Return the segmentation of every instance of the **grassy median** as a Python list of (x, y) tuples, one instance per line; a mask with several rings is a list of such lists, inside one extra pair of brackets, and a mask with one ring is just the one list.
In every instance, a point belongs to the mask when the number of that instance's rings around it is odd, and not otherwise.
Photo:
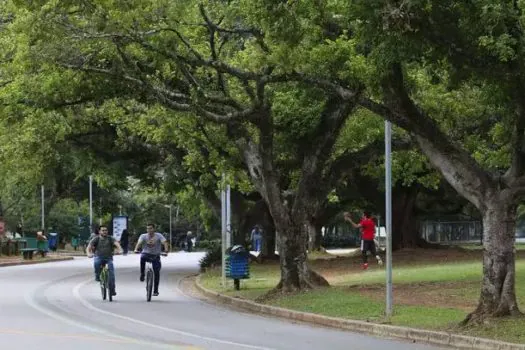
[[(436, 330), (443, 330), (518, 343), (525, 343), (525, 318), (508, 318), (492, 322), (482, 326), (462, 330), (456, 325), (476, 306), (479, 294), (482, 271), (481, 260), (481, 252), (477, 250), (462, 251), (456, 250), (409, 250), (394, 253), (393, 258), (394, 305), (395, 311), (390, 323), (397, 325)], [(326, 259), (312, 259), (311, 266), (325, 277), (331, 284), (331, 288), (324, 288), (288, 296), (277, 296), (270, 299), (261, 298), (263, 303), (291, 309), (350, 319), (367, 320), (380, 323), (385, 322), (383, 317), (385, 300), (385, 270), (372, 263), (368, 271), (361, 271), (359, 257)], [(279, 268), (277, 263), (258, 264), (251, 263), (251, 278), (242, 282), (240, 291), (234, 291), (231, 281), (228, 288), (222, 289), (220, 282), (220, 269), (211, 269), (201, 276), (201, 282), (206, 288), (222, 292), (227, 295), (256, 300), (276, 285), (279, 278)], [(516, 292), (521, 309), (525, 311), (525, 252), (519, 251), (516, 266)]]

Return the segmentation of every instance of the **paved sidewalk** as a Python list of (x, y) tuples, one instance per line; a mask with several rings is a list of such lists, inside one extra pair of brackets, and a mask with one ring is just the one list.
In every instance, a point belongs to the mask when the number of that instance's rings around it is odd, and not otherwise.
[(23, 265), (39, 264), (52, 262), (63, 261), (73, 260), (74, 258), (70, 256), (50, 256), (43, 258), (35, 256), (32, 260), (25, 260), (21, 257), (15, 256), (17, 257), (10, 257), (0, 256), (0, 267)]

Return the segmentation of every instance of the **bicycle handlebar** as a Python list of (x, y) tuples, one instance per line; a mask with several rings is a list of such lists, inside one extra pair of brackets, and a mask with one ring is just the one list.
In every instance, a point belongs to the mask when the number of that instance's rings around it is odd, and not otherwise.
[[(160, 254), (161, 256), (165, 256), (165, 258), (168, 254), (163, 252), (163, 253)], [(136, 254), (142, 254), (142, 252), (136, 251), (133, 252)]]

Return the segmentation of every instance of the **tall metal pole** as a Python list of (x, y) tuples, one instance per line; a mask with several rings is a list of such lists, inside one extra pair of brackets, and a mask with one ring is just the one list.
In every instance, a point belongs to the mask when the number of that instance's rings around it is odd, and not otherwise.
[(172, 250), (172, 206), (170, 203), (169, 208), (169, 222), (170, 227), (169, 231), (170, 239), (170, 253)]
[(387, 318), (392, 317), (393, 307), (392, 284), (392, 181), (391, 166), (392, 162), (391, 151), (391, 132), (392, 134), (391, 124), (389, 121), (385, 121), (385, 185), (386, 219), (385, 223), (386, 229), (386, 308), (385, 313)]
[(232, 243), (232, 239), (231, 218), (231, 189), (229, 183), (226, 188), (226, 206), (227, 210), (226, 215), (227, 213), (226, 220), (226, 234), (227, 236), (226, 241), (227, 247), (231, 247)]
[(45, 198), (44, 189), (44, 185), (41, 185), (41, 229), (44, 230), (45, 230)]
[(90, 234), (93, 233), (93, 193), (92, 189), (93, 177), (91, 174), (89, 177), (89, 216), (90, 216), (89, 220)]
[(222, 285), (224, 289), (226, 286), (226, 214), (226, 193), (224, 189), (224, 182), (225, 176), (223, 173), (222, 177), (221, 188), (221, 237), (222, 265)]

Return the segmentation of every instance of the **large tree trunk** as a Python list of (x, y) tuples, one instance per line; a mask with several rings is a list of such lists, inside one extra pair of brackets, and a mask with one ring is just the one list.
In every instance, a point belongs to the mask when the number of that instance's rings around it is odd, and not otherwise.
[(454, 141), (443, 131), (432, 117), (428, 115), (412, 99), (405, 84), (403, 66), (399, 63), (394, 63), (389, 74), (382, 82), (386, 107), (376, 104), (371, 100), (361, 101), (368, 107), (413, 134), (421, 149), (429, 159), (432, 165), (441, 172), (444, 177), (457, 192), (470, 202), (481, 212), (483, 220), (483, 243), (484, 247), (483, 268), (483, 280), (478, 307), (465, 319), (463, 323), (478, 322), (488, 317), (493, 317), (520, 314), (516, 301), (515, 288), (515, 262), (514, 252), (516, 208), (525, 194), (525, 107), (525, 101), (520, 99), (517, 107), (512, 130), (511, 166), (503, 176), (486, 170), (471, 156), (469, 152)]
[(261, 259), (269, 259), (276, 258), (276, 253), (275, 255), (276, 247), (276, 235), (275, 228), (272, 224), (271, 226), (266, 226), (263, 231), (263, 239), (261, 255)]
[(394, 193), (392, 216), (392, 227), (393, 249), (395, 250), (403, 248), (414, 248), (418, 246), (419, 241), (417, 225), (414, 214), (414, 213), (418, 191), (417, 186), (405, 187), (398, 186)]
[[(274, 139), (274, 124), (270, 105), (264, 103), (253, 112), (252, 121), (256, 123), (259, 133), (258, 141), (249, 137), (250, 133), (241, 123), (229, 123), (228, 132), (236, 142), (252, 180), (268, 207), (280, 237), (279, 249), (281, 268), (281, 280), (276, 289), (286, 292), (306, 289), (321, 285), (327, 286), (328, 282), (321, 276), (310, 270), (307, 261), (308, 234), (305, 226), (308, 217), (316, 213), (331, 189), (323, 175), (330, 163), (329, 158), (339, 134), (352, 110), (356, 107), (358, 94), (353, 92), (342, 95), (338, 92), (328, 98), (320, 116), (320, 121), (314, 133), (315, 139), (304, 144), (300, 153), (302, 160), (301, 178), (292, 196), (283, 195), (282, 179), (275, 166)], [(258, 92), (264, 93), (264, 84), (257, 83)]]
[(464, 322), (479, 322), (488, 317), (495, 317), (509, 315), (521, 315), (517, 305), (515, 290), (515, 254), (514, 250), (516, 219), (516, 207), (497, 199), (487, 203), (487, 208), (482, 212), (483, 220), (483, 244), (484, 248), (483, 263), (483, 280), (479, 302), (476, 310), (469, 315)]
[(307, 226), (308, 236), (308, 250), (309, 252), (318, 251), (321, 249), (322, 237), (322, 225), (313, 220), (311, 220), (305, 225)]
[(308, 234), (305, 225), (298, 225), (289, 227), (277, 227), (278, 231), (281, 232), (279, 250), (281, 274), (281, 279), (276, 289), (286, 293), (301, 290), (314, 288), (320, 286), (329, 286), (328, 282), (320, 275), (309, 268), (307, 258), (307, 244)]

